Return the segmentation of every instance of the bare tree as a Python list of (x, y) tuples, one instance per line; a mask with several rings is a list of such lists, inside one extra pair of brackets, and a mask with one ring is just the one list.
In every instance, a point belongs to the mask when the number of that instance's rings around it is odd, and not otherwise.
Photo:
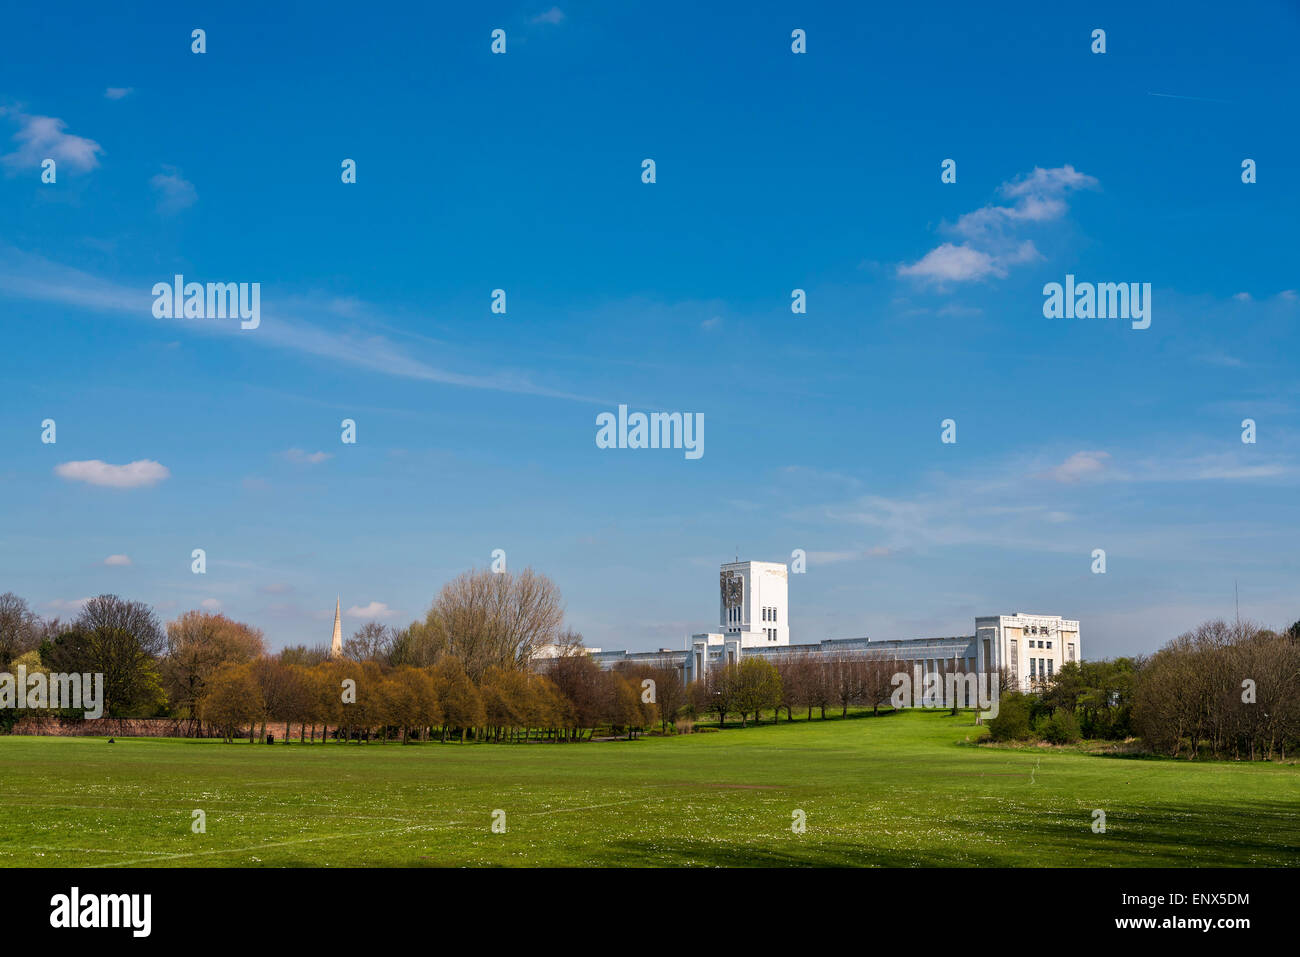
[(1176, 638), (1140, 665), (1134, 692), (1132, 718), (1134, 727), (1151, 749), (1176, 756), (1184, 752), (1193, 760), (1206, 752), (1216, 756), (1270, 759), (1300, 745), (1300, 650), (1285, 633), (1279, 634), (1248, 621), (1233, 622), (1209, 621)]
[(906, 673), (907, 669), (903, 661), (876, 656), (872, 656), (865, 661), (862, 687), (863, 693), (863, 703), (872, 707), (874, 715), (878, 716), (880, 704), (889, 702), (895, 687), (893, 679), (897, 673)]
[(7, 670), (12, 660), (36, 647), (41, 640), (42, 632), (40, 620), (31, 610), (25, 600), (11, 591), (0, 595), (0, 670)]
[(371, 621), (362, 625), (343, 644), (342, 653), (344, 657), (356, 661), (372, 661), (388, 665), (391, 661), (395, 636), (392, 629), (378, 621)]
[(423, 641), (461, 660), (469, 677), (477, 683), (490, 666), (518, 669), (527, 669), (538, 647), (558, 643), (563, 617), (563, 607), (558, 587), (548, 578), (529, 569), (517, 575), (508, 572), (496, 573), (486, 570), (464, 573), (444, 586), (425, 620)]

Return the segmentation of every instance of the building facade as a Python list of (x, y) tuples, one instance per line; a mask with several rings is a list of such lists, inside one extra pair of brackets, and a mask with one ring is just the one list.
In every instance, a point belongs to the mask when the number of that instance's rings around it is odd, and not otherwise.
[(623, 661), (679, 669), (685, 682), (696, 680), (714, 666), (737, 663), (749, 654), (772, 659), (804, 654), (827, 658), (846, 655), (895, 659), (924, 674), (994, 674), (1006, 669), (1013, 682), (1022, 690), (1032, 690), (1051, 678), (1068, 662), (1082, 660), (1079, 621), (1052, 615), (1018, 613), (976, 617), (974, 635), (874, 641), (868, 638), (829, 639), (809, 644), (790, 644), (787, 566), (783, 563), (739, 561), (721, 565), (719, 583), (719, 630), (692, 635), (683, 650), (661, 648), (657, 652), (588, 651), (592, 658), (607, 669)]

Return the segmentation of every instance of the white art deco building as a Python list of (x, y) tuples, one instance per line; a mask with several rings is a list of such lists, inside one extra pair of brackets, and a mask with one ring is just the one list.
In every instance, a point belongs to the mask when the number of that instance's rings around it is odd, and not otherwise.
[(738, 561), (721, 565), (719, 585), (719, 631), (691, 635), (688, 649), (639, 653), (591, 650), (590, 655), (607, 669), (622, 661), (680, 667), (686, 682), (698, 679), (707, 668), (726, 663), (736, 663), (749, 654), (772, 658), (804, 654), (823, 656), (854, 655), (886, 658), (904, 662), (927, 673), (996, 673), (1006, 668), (1024, 690), (1052, 677), (1067, 662), (1082, 660), (1079, 621), (1052, 615), (1018, 613), (977, 617), (973, 635), (875, 641), (868, 638), (829, 639), (810, 644), (791, 644), (789, 630), (788, 569), (784, 563)]

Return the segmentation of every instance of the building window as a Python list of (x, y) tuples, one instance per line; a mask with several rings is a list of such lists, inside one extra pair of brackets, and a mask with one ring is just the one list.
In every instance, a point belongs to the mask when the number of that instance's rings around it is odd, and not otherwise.
[(1072, 643), (1068, 643), (1068, 661), (1075, 661), (1075, 645)]
[(1050, 650), (1052, 649), (1052, 641), (1048, 640), (1046, 644), (1047, 649)]
[(1054, 664), (1052, 659), (1047, 659), (1046, 663), (1047, 669), (1047, 676), (1050, 680), (1053, 674), (1053, 664)]
[(1036, 669), (1037, 659), (1031, 657), (1029, 660), (1030, 662), (1030, 678), (1037, 678), (1037, 671)]

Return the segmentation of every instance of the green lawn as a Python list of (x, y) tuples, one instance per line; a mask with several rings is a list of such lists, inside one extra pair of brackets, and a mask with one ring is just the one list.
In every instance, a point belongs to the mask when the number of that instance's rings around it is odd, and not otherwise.
[[(282, 866), (605, 865), (1038, 865), (1300, 865), (1300, 767), (1145, 760), (1036, 749), (1006, 750), (969, 745), (981, 733), (970, 714), (912, 713), (617, 742), (570, 745), (275, 745), (148, 739), (0, 737), (0, 865)], [(206, 811), (206, 834), (191, 833), (193, 809)], [(506, 811), (506, 834), (491, 833), (493, 809)], [(791, 833), (792, 811), (806, 812), (806, 833)], [(1093, 809), (1106, 811), (1106, 834), (1092, 832)]]

